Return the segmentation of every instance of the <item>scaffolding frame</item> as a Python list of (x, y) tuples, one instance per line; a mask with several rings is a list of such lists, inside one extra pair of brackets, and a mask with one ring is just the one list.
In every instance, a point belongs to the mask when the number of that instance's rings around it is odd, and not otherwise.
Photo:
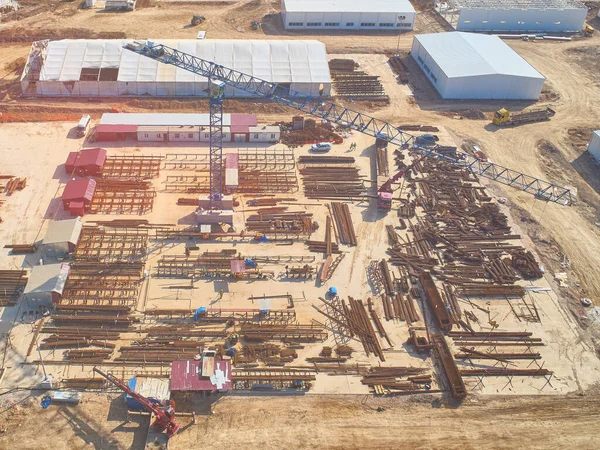
[(107, 158), (102, 169), (101, 177), (105, 179), (148, 179), (159, 178), (161, 162), (165, 158), (156, 154), (155, 156), (112, 156)]

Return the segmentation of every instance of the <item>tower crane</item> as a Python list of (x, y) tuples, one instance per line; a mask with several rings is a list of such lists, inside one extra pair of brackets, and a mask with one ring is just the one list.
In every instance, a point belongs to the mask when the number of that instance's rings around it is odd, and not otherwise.
[(121, 380), (117, 378), (110, 373), (106, 373), (94, 367), (93, 370), (136, 400), (143, 405), (145, 409), (154, 414), (155, 419), (151, 426), (153, 430), (160, 433), (166, 430), (166, 436), (169, 438), (176, 434), (180, 427), (180, 425), (174, 422), (175, 410), (172, 405), (165, 406), (161, 406), (131, 389)]
[[(570, 205), (573, 201), (570, 189), (522, 173), (478, 158), (467, 153), (443, 154), (436, 151), (437, 145), (432, 148), (427, 148), (420, 145), (416, 136), (406, 133), (389, 123), (318, 97), (311, 96), (253, 76), (183, 52), (165, 45), (147, 41), (135, 41), (124, 45), (126, 49), (165, 64), (171, 65), (204, 77), (209, 80), (209, 89), (212, 83), (218, 82), (258, 97), (271, 100), (277, 103), (391, 143), (405, 149), (410, 148), (422, 155), (446, 161), (453, 165), (470, 171), (476, 175), (493, 180), (531, 194), (537, 198), (563, 205)], [(217, 186), (217, 181), (222, 179), (222, 133), (220, 143), (221, 149), (216, 138), (213, 147), (213, 104), (217, 106), (219, 100), (211, 97), (211, 164), (210, 168), (211, 186), (211, 198), (220, 197), (222, 186)], [(214, 112), (218, 113), (218, 108), (214, 107)], [(222, 95), (221, 97), (221, 112), (222, 116)], [(215, 120), (215, 131), (218, 126)]]

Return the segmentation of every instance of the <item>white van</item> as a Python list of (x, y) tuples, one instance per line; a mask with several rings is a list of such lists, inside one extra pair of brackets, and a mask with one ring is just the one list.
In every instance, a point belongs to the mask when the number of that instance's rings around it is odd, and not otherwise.
[(83, 137), (86, 135), (90, 125), (91, 121), (91, 116), (89, 115), (83, 115), (78, 124), (76, 129), (78, 137)]

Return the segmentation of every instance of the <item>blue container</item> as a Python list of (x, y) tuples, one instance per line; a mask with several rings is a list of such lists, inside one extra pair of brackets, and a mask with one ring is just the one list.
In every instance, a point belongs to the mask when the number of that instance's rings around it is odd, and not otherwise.
[(207, 308), (205, 307), (200, 307), (195, 311), (194, 318), (195, 321), (198, 321), (200, 317), (201, 317), (207, 313)]

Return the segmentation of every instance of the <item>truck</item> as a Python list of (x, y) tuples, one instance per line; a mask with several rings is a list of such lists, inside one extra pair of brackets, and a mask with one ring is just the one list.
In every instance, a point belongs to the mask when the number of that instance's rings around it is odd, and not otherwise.
[(555, 111), (552, 108), (548, 107), (544, 109), (538, 109), (517, 113), (512, 113), (504, 108), (497, 111), (494, 115), (493, 120), (493, 124), (501, 127), (506, 126), (514, 126), (529, 123), (544, 121), (548, 120), (555, 115)]
[(431, 154), (431, 150), (425, 154), (416, 160), (415, 160), (409, 165), (399, 170), (394, 176), (390, 178), (379, 188), (378, 197), (378, 208), (383, 211), (388, 211), (392, 209), (393, 191), (392, 186), (408, 172), (415, 166)]

